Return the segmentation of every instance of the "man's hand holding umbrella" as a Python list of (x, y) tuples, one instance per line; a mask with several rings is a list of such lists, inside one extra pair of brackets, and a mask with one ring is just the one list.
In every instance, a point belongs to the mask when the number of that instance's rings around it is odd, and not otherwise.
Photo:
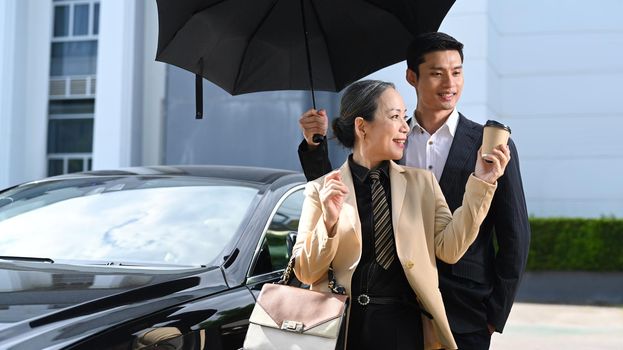
[(328, 128), (328, 117), (325, 109), (318, 110), (314, 109), (310, 109), (301, 115), (299, 122), (302, 131), (306, 142), (308, 146), (308, 148), (313, 149), (319, 145), (322, 140), (317, 140), (314, 135), (326, 136)]

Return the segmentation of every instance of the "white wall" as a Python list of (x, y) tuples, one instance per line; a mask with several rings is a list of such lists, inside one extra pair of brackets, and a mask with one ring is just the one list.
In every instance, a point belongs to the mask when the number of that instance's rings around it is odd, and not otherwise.
[(139, 43), (134, 34), (136, 29), (137, 1), (101, 1), (100, 6), (100, 26), (98, 43), (97, 74), (93, 150), (93, 170), (128, 166), (132, 165), (132, 147), (135, 141), (133, 137), (133, 129), (135, 114), (135, 83), (140, 70), (135, 63), (136, 47)]
[(490, 1), (491, 30), (498, 39), (495, 49), (490, 55), (495, 58), (495, 78), (498, 82), (495, 97), (495, 112), (513, 128), (513, 137), (519, 147), (529, 212), (541, 216), (580, 216), (623, 215), (623, 142), (619, 137), (623, 124), (623, 106), (619, 101), (623, 76), (623, 61), (620, 56), (623, 45), (623, 2), (616, 0), (597, 0), (593, 2), (542, 0), (527, 7), (525, 2), (505, 1)]
[(100, 6), (100, 29), (98, 47), (97, 78), (93, 150), (93, 169), (104, 169), (162, 163), (162, 125), (165, 76), (164, 64), (154, 61), (157, 43), (157, 15), (155, 1), (144, 2), (140, 0), (128, 1), (118, 1), (102, 0)]
[(0, 2), (0, 53), (0, 79), (3, 83), (0, 86), (0, 188), (8, 186), (12, 181), (11, 162), (12, 158), (13, 144), (11, 136), (13, 127), (14, 93), (13, 85), (14, 75), (15, 55), (10, 53), (15, 52), (16, 30), (16, 15), (17, 11), (16, 6), (17, 0), (9, 0)]
[[(25, 113), (24, 118), (25, 126), (20, 137), (21, 143), (24, 150), (22, 171), (19, 175), (18, 181), (30, 181), (47, 175), (47, 131), (48, 109), (50, 58), (51, 45), (50, 41), (52, 24), (52, 3), (42, 3), (38, 0), (27, 0), (27, 14), (28, 20), (21, 29), (28, 34), (28, 39), (25, 58), (21, 58), (23, 65), (20, 70), (22, 73), (19, 77), (25, 79), (25, 89), (21, 91), (21, 100), (25, 102)], [(41, 30), (37, 32), (31, 32), (29, 28), (41, 26)]]
[(0, 2), (0, 73), (0, 138), (0, 188), (43, 177), (46, 173), (47, 105), (50, 54), (51, 2), (42, 2), (34, 0), (7, 0)]
[(165, 96), (166, 66), (164, 63), (155, 61), (157, 47), (158, 31), (157, 6), (155, 1), (147, 1), (145, 4), (145, 29), (143, 34), (144, 40), (143, 65), (143, 119), (142, 117), (143, 127), (142, 160), (141, 164), (146, 165), (154, 165), (163, 164), (164, 140), (164, 102)]

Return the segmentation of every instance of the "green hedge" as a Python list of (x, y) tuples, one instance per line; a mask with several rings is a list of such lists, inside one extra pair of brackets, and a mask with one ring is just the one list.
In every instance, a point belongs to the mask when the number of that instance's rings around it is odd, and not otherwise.
[(623, 271), (623, 219), (608, 218), (592, 219), (570, 218), (530, 218), (532, 235), (527, 269), (533, 271), (551, 270), (564, 271), (574, 270), (579, 271)]

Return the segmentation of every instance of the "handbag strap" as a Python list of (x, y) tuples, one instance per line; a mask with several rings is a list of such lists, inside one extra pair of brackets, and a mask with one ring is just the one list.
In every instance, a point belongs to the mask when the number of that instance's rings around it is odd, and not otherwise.
[[(337, 283), (334, 273), (332, 265), (330, 265), (328, 271), (328, 286), (332, 293), (342, 295), (346, 295), (346, 291), (344, 287)], [(290, 259), (288, 263), (280, 280), (275, 284), (281, 284), (285, 285), (289, 284), (289, 283), (292, 278), (294, 268), (295, 258), (294, 254)]]

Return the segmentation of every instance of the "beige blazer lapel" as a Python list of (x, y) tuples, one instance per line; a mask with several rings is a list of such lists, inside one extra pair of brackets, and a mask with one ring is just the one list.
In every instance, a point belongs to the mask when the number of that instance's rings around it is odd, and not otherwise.
[(407, 182), (403, 175), (404, 169), (392, 161), (390, 161), (389, 172), (391, 191), (392, 219), (392, 223), (395, 231), (399, 226), (398, 225), (403, 206), (403, 203), (405, 198)]
[(342, 181), (348, 189), (349, 193), (346, 195), (340, 215), (340, 222), (349, 222), (352, 227), (341, 227), (341, 229), (353, 229), (360, 244), (362, 244), (362, 237), (360, 220), (358, 214), (357, 202), (356, 199), (354, 185), (351, 172), (347, 160), (339, 169)]

